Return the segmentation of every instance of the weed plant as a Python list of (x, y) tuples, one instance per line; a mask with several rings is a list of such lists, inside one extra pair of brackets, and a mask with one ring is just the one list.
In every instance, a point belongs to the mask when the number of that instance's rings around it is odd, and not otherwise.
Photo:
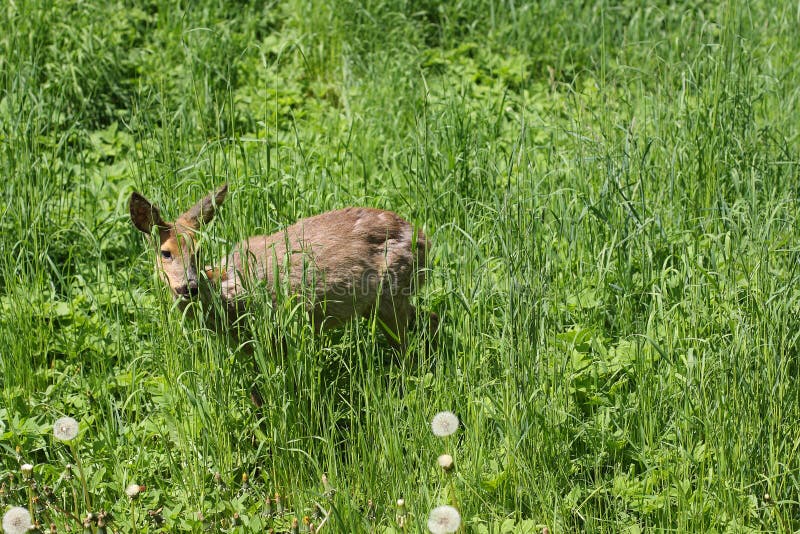
[[(0, 249), (0, 511), (25, 507), (41, 527), (148, 532), (258, 531), (413, 532), (425, 530), (431, 509), (457, 498), (463, 532), (797, 531), (800, 527), (800, 396), (797, 388), (800, 299), (798, 195), (800, 14), (796, 2), (704, 2), (431, 0), (222, 2), (16, 0), (0, 5)], [(236, 341), (180, 314), (153, 273), (153, 250), (130, 225), (126, 199), (138, 189), (171, 217), (224, 181), (232, 187), (224, 207), (202, 236), (206, 261), (221, 257), (240, 238), (276, 231), (298, 218), (353, 204), (392, 209), (425, 230), (433, 244), (429, 278), (416, 303), (443, 318), (438, 349), (426, 352), (424, 330), (397, 359), (370, 319), (316, 337), (290, 297), (272, 308), (259, 296), (242, 325), (253, 341), (252, 359)], [(445, 449), (430, 431), (430, 419), (443, 409), (457, 413), (462, 424)], [(64, 415), (80, 421), (81, 435), (68, 448), (53, 439), (53, 422)], [(445, 476), (435, 460), (442, 452), (452, 455), (458, 468)], [(259, 410), (248, 399), (255, 384), (265, 402)], [(275, 337), (285, 339), (285, 351), (273, 351)]]

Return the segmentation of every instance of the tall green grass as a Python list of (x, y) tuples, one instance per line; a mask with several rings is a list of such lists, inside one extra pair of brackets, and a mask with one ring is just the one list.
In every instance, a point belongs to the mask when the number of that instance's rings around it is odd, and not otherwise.
[[(0, 220), (0, 510), (29, 502), (20, 464), (33, 463), (39, 521), (77, 528), (72, 493), (80, 483), (64, 474), (73, 452), (52, 438), (52, 421), (65, 414), (81, 421), (80, 452), (95, 512), (109, 510), (119, 531), (288, 531), (295, 516), (336, 532), (398, 531), (396, 499), (406, 500), (409, 531), (424, 530), (429, 510), (456, 497), (467, 532), (674, 531), (793, 531), (800, 528), (800, 399), (797, 386), (800, 303), (798, 263), (798, 8), (782, 2), (602, 2), (315, 2), (75, 3), (55, 0), (8, 3), (0, 20), (0, 168), (5, 178)], [(172, 218), (222, 181), (231, 184), (229, 197), (202, 239), (206, 260), (218, 258), (244, 236), (275, 231), (301, 217), (352, 204), (393, 209), (425, 230), (433, 244), (430, 276), (416, 303), (443, 318), (439, 347), (426, 353), (422, 331), (405, 357), (395, 359), (371, 320), (316, 337), (288, 298), (275, 311), (258, 302), (246, 325), (255, 343), (252, 359), (232, 339), (180, 315), (152, 272), (152, 250), (128, 221), (127, 197), (138, 189)], [(444, 442), (430, 433), (430, 419), (439, 410), (453, 410), (463, 421), (458, 433)], [(454, 490), (434, 462), (443, 451), (455, 456)], [(266, 401), (258, 411), (247, 396), (255, 383)], [(133, 502), (122, 491), (133, 482), (147, 487)], [(273, 351), (274, 337), (286, 338), (286, 351)]]

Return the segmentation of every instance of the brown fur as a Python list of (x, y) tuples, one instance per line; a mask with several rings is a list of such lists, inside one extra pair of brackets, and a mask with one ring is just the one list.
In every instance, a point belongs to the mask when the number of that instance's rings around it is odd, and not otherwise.
[[(159, 229), (159, 249), (156, 266), (176, 299), (187, 300), (210, 295), (211, 290), (219, 293), (231, 313), (239, 313), (248, 294), (261, 284), (271, 293), (273, 301), (281, 288), (305, 298), (307, 310), (317, 330), (341, 325), (353, 318), (376, 313), (392, 344), (400, 350), (404, 347), (408, 325), (413, 323), (415, 311), (409, 299), (424, 282), (426, 254), (429, 246), (424, 234), (393, 212), (368, 208), (346, 208), (303, 219), (275, 234), (255, 236), (237, 244), (229, 255), (217, 265), (206, 267), (199, 277), (195, 262), (194, 233), (201, 225), (211, 221), (217, 208), (224, 200), (228, 186), (223, 186), (207, 196), (171, 223), (162, 220), (158, 209), (136, 192), (130, 198), (130, 218), (139, 230), (149, 234), (154, 226)], [(434, 327), (436, 319), (432, 314), (431, 320)]]

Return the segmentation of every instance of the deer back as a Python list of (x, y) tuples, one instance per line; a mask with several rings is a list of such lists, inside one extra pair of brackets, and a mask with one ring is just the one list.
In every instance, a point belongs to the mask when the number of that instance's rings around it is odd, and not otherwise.
[(373, 310), (378, 299), (395, 299), (404, 304), (424, 281), (424, 267), (428, 244), (424, 234), (393, 212), (367, 208), (345, 208), (300, 220), (283, 230), (267, 236), (255, 236), (237, 244), (218, 269), (221, 295), (226, 302), (233, 303), (257, 285), (262, 284), (275, 296), (279, 290), (304, 295), (308, 307), (332, 325), (341, 324), (356, 315), (364, 315)]

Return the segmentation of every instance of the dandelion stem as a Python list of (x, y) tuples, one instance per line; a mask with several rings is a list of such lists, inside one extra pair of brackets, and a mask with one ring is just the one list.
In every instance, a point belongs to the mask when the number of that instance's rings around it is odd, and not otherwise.
[(73, 483), (70, 483), (71, 488), (72, 492), (74, 511), (74, 516), (77, 520), (78, 523), (80, 523), (80, 519), (81, 513), (78, 502), (77, 492)]
[(83, 493), (84, 501), (86, 508), (87, 513), (92, 511), (91, 504), (87, 487), (85, 474), (82, 466), (82, 462), (76, 446), (71, 441), (70, 446), (72, 451), (75, 458), (79, 473), (79, 477), (81, 482)]
[(139, 531), (137, 531), (136, 518), (136, 508), (134, 503), (134, 499), (128, 499), (130, 500), (131, 508), (131, 516), (132, 532), (135, 534)]
[(33, 493), (33, 482), (31, 478), (26, 482), (28, 482), (27, 492), (28, 494), (28, 509), (31, 517), (34, 517)]
[[(455, 483), (455, 474), (451, 472), (446, 474), (449, 484), (449, 497), (450, 503), (454, 508), (459, 509), (457, 494)], [(463, 532), (463, 528), (460, 524), (457, 532)]]

